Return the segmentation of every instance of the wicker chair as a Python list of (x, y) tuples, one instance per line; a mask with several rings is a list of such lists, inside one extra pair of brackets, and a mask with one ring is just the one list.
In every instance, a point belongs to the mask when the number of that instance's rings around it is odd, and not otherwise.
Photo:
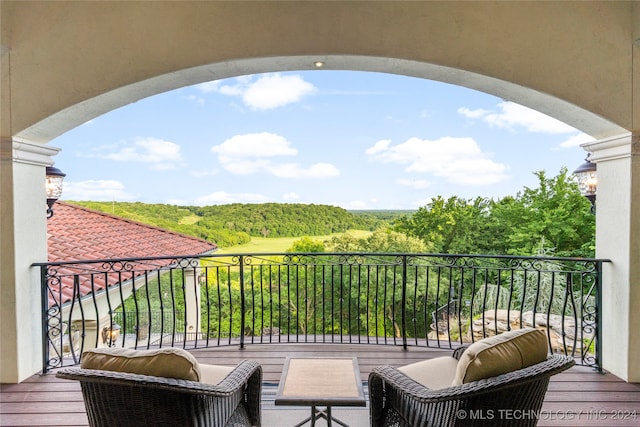
[(56, 377), (80, 381), (86, 409), (90, 425), (94, 427), (187, 426), (261, 426), (260, 412), (262, 369), (255, 361), (245, 360), (238, 364), (220, 383), (213, 385), (195, 381), (92, 369), (74, 368), (65, 368), (58, 371)]
[[(397, 369), (387, 365), (374, 368), (369, 376), (369, 389), (371, 426), (417, 427), (436, 426), (440, 427), (457, 426), (536, 426), (540, 409), (544, 399), (550, 377), (569, 368), (575, 364), (573, 358), (562, 355), (551, 355), (543, 362), (524, 368), (493, 377), (435, 390), (430, 389), (412, 379)], [(466, 347), (453, 353), (458, 361)]]

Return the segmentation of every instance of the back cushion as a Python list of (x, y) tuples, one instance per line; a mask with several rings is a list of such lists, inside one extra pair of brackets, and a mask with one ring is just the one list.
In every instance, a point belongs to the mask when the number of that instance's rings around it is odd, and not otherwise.
[(188, 351), (178, 348), (165, 348), (150, 350), (137, 350), (121, 348), (98, 348), (82, 353), (81, 367), (87, 369), (95, 369), (171, 378), (199, 381), (201, 376), (197, 360)]
[(464, 351), (458, 363), (455, 376), (452, 385), (458, 385), (492, 377), (527, 367), (545, 361), (548, 355), (548, 347), (546, 333), (542, 330), (529, 328), (510, 331), (475, 342)]

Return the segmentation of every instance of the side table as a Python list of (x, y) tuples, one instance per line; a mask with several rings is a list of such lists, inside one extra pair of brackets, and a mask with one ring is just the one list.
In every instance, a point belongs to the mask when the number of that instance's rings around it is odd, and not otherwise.
[[(285, 363), (275, 400), (275, 405), (304, 406), (311, 406), (311, 416), (294, 427), (299, 427), (310, 421), (311, 426), (315, 426), (315, 421), (320, 418), (326, 419), (328, 427), (332, 425), (332, 421), (344, 427), (349, 427), (344, 423), (331, 416), (331, 408), (335, 406), (366, 406), (357, 360), (355, 357), (349, 358), (297, 358), (287, 357)], [(325, 407), (323, 411), (318, 406)]]

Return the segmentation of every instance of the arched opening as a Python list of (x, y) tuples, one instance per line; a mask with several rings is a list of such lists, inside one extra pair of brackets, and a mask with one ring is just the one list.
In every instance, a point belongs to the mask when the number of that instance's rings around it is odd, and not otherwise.
[[(154, 140), (161, 144), (155, 147), (159, 149), (158, 151), (150, 144), (154, 142), (150, 138), (154, 137), (142, 137), (141, 139), (146, 143), (142, 145), (147, 149), (147, 153), (132, 152), (127, 149), (126, 144), (120, 148), (116, 148), (116, 152), (108, 153), (102, 155), (98, 153), (101, 144), (100, 143), (93, 155), (91, 153), (84, 158), (90, 158), (94, 156), (99, 159), (126, 160), (137, 159), (142, 160), (142, 163), (148, 163), (146, 159), (150, 156), (154, 156), (158, 157), (159, 162), (153, 161), (154, 166), (159, 166), (158, 169), (163, 170), (167, 170), (167, 168), (162, 162), (162, 156), (157, 156), (158, 152), (167, 149), (168, 144), (175, 144), (162, 138)], [(508, 111), (511, 105), (512, 109), (516, 104), (505, 102), (507, 101), (493, 99), (494, 104), (497, 101), (499, 102), (493, 105), (496, 108), (502, 108), (499, 115), (484, 108), (484, 105), (474, 106), (476, 108), (465, 107), (464, 105), (460, 105), (455, 108), (456, 113), (460, 114), (463, 118), (470, 119), (475, 119), (489, 116), (494, 118), (491, 120), (501, 120), (506, 122), (514, 123), (518, 121), (512, 115), (510, 119)], [(220, 144), (214, 145), (208, 150), (210, 151), (217, 152), (219, 156), (218, 160), (220, 161), (220, 167), (229, 171), (239, 170), (237, 167), (227, 161), (221, 159), (226, 155), (228, 157), (230, 152), (234, 152), (234, 147), (231, 147), (228, 152), (221, 149), (227, 143), (235, 138), (239, 137), (257, 135), (253, 134), (233, 135)], [(258, 83), (263, 78), (275, 80), (291, 77), (298, 79), (300, 76), (296, 74), (290, 74), (282, 76), (281, 74), (277, 73), (261, 77), (259, 76), (255, 77), (255, 82)], [(379, 148), (379, 139), (375, 138), (376, 142), (370, 141), (364, 148), (363, 152), (366, 153), (371, 152), (375, 154)], [(126, 107), (118, 111), (120, 119), (121, 120), (125, 118), (129, 120), (141, 120), (138, 118), (131, 118)], [(441, 136), (435, 139), (443, 140), (449, 145), (455, 145), (455, 138), (450, 136)], [(170, 186), (160, 183), (156, 179), (151, 179), (154, 185), (166, 191)], [(183, 160), (176, 151), (169, 150), (168, 155), (173, 156), (173, 160), (179, 161)], [(259, 146), (260, 140), (254, 140), (249, 142), (248, 147), (255, 149)], [(143, 104), (147, 104), (153, 102), (153, 98), (148, 98), (138, 104), (144, 108)], [(537, 119), (538, 124), (550, 119), (538, 115)], [(118, 175), (122, 174), (123, 170), (122, 168), (110, 168)], [(95, 142), (91, 137), (87, 139), (92, 142), (86, 147), (91, 150)], [(161, 102), (165, 105), (171, 105), (172, 103), (170, 99), (165, 99)], [(192, 94), (188, 93), (181, 93), (178, 96), (190, 98)], [(251, 121), (239, 124), (241, 129), (248, 124), (251, 128)], [(408, 136), (408, 141), (398, 141), (399, 146), (406, 143), (414, 137)], [(230, 87), (227, 91), (227, 93), (234, 93), (238, 90)], [(162, 119), (166, 121), (171, 114), (171, 111), (164, 111), (168, 115)], [(296, 80), (296, 84), (307, 83), (304, 79)], [(232, 160), (244, 165), (242, 158)], [(575, 136), (577, 132), (569, 130), (565, 132)], [(480, 152), (479, 160), (486, 160), (482, 152)], [(158, 95), (158, 97), (168, 97), (170, 93), (166, 93), (163, 95)], [(97, 168), (89, 166), (89, 171), (90, 169), (93, 173)], [(329, 150), (334, 151), (337, 149), (335, 148), (322, 147)], [(273, 169), (274, 170), (279, 168), (275, 166), (272, 168), (266, 168), (265, 170)], [(428, 144), (433, 141), (424, 140), (423, 143)], [(352, 162), (355, 157), (352, 156), (347, 156)], [(289, 149), (288, 144), (284, 146), (279, 148)], [(114, 128), (113, 124), (105, 126), (108, 128)], [(526, 111), (523, 115), (531, 114), (531, 111)], [(250, 104), (246, 106), (255, 106), (260, 104)], [(269, 135), (278, 137), (280, 135), (271, 134)], [(270, 139), (268, 137), (265, 141), (269, 143)], [(200, 147), (200, 149), (205, 149), (208, 147)], [(402, 127), (406, 128), (407, 127), (406, 123)], [(226, 85), (228, 83), (223, 82), (222, 85)], [(178, 131), (178, 133), (184, 133), (184, 131)], [(102, 141), (102, 143), (108, 143), (108, 141)], [(74, 150), (79, 147), (74, 146)], [(408, 77), (403, 77), (401, 78), (408, 79)], [(566, 140), (557, 145), (559, 146)], [(530, 162), (531, 158), (526, 159)], [(442, 159), (446, 162), (447, 158)], [(252, 168), (251, 164), (247, 167)], [(258, 98), (264, 98), (258, 95)], [(358, 169), (358, 167), (354, 167), (353, 169)], [(241, 174), (242, 174), (247, 171), (242, 171)], [(331, 123), (335, 126), (335, 122)], [(340, 129), (339, 125), (336, 129)], [(302, 171), (301, 167), (298, 171)], [(467, 185), (470, 181), (466, 181)], [(275, 148), (278, 148), (277, 143)], [(295, 175), (290, 177), (295, 178)], [(412, 207), (419, 207), (417, 205)], [(411, 89), (410, 92), (414, 92)], [(471, 171), (467, 171), (468, 174)], [(530, 173), (533, 171), (527, 171)], [(183, 92), (186, 90), (182, 89)]]

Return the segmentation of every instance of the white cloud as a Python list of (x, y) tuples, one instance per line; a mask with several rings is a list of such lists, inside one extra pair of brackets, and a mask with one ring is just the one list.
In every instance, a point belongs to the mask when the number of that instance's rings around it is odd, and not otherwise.
[(236, 175), (247, 175), (257, 173), (266, 170), (270, 167), (271, 163), (269, 160), (247, 160), (225, 157), (219, 157), (219, 160), (223, 168), (229, 172)]
[(149, 166), (149, 170), (160, 171), (174, 170), (176, 169), (176, 165), (171, 163), (154, 163)]
[(212, 176), (218, 175), (219, 172), (216, 170), (211, 170), (207, 171), (189, 171), (189, 174), (194, 177), (199, 178), (207, 177)]
[(424, 109), (426, 110), (422, 110), (419, 115), (420, 118), (429, 118), (433, 115), (432, 114), (429, 110)]
[(286, 201), (293, 200), (298, 200), (300, 199), (300, 195), (294, 192), (290, 192), (282, 195), (283, 200), (288, 200)]
[(305, 167), (294, 163), (271, 165), (265, 169), (269, 171), (275, 176), (282, 178), (309, 179), (314, 178), (326, 178), (338, 176), (340, 175), (339, 170), (331, 164), (327, 163), (318, 163), (314, 164), (309, 167)]
[(430, 182), (426, 180), (414, 179), (398, 179), (396, 182), (401, 185), (409, 187), (415, 189), (423, 189), (428, 188), (431, 184)]
[(191, 102), (194, 102), (199, 105), (204, 105), (205, 103), (205, 99), (199, 96), (193, 95), (189, 95), (184, 98)]
[(291, 147), (291, 143), (282, 136), (271, 133), (263, 132), (261, 133), (254, 133), (234, 136), (226, 140), (222, 144), (211, 147), (211, 151), (217, 153), (220, 157), (231, 158), (258, 158), (280, 156), (294, 156), (299, 152)]
[(122, 201), (133, 200), (135, 196), (125, 191), (125, 187), (121, 182), (113, 180), (86, 180), (88, 181), (70, 182), (64, 182), (64, 190), (62, 198), (66, 200), (75, 200), (79, 201), (83, 200), (102, 201)]
[(569, 148), (579, 146), (582, 144), (596, 140), (594, 138), (584, 133), (579, 133), (581, 134), (574, 135), (570, 137), (564, 141), (559, 144), (559, 147), (564, 148)]
[(340, 175), (339, 170), (331, 164), (325, 163), (317, 163), (310, 166), (304, 166), (297, 163), (276, 163), (271, 158), (298, 155), (298, 150), (292, 147), (290, 142), (280, 135), (264, 132), (233, 136), (222, 143), (212, 147), (211, 151), (218, 154), (218, 159), (222, 167), (232, 174), (245, 175), (261, 172), (268, 173), (281, 178), (326, 178)]
[(299, 75), (283, 75), (279, 73), (262, 74), (255, 81), (253, 76), (243, 76), (232, 80), (235, 84), (224, 84), (228, 80), (211, 82), (196, 85), (196, 88), (205, 93), (216, 92), (229, 96), (240, 96), (247, 107), (256, 110), (270, 110), (290, 104), (300, 102), (303, 97), (316, 93), (317, 89), (314, 85), (306, 81)]
[(250, 108), (258, 110), (265, 110), (272, 109), (300, 101), (303, 97), (314, 93), (317, 89), (311, 83), (307, 82), (299, 75), (293, 75), (283, 76), (277, 73), (266, 75), (261, 77), (254, 83), (250, 84), (243, 94), (243, 100)]
[(473, 119), (477, 119), (487, 115), (491, 113), (491, 111), (483, 109), (478, 109), (472, 110), (468, 108), (464, 107), (462, 107), (457, 110), (459, 114), (461, 114), (466, 117), (469, 118)]
[(222, 191), (218, 191), (207, 195), (196, 198), (194, 202), (199, 206), (218, 204), (245, 203), (260, 203), (268, 201), (267, 197), (263, 195), (255, 193), (237, 193), (233, 194)]
[(121, 143), (116, 145), (102, 146), (95, 149), (93, 153), (88, 155), (88, 157), (97, 157), (115, 161), (130, 162), (149, 163), (152, 170), (168, 170), (175, 169), (177, 165), (182, 163), (181, 147), (177, 144), (157, 138), (148, 137), (146, 138), (137, 138), (129, 143)]
[(498, 110), (494, 111), (479, 109), (474, 110), (464, 107), (458, 108), (458, 113), (470, 119), (481, 119), (488, 124), (499, 128), (514, 129), (520, 127), (524, 128), (530, 132), (556, 134), (569, 133), (576, 132), (576, 129), (554, 118), (524, 106), (511, 102), (505, 101), (497, 105)]
[(503, 164), (495, 162), (486, 154), (481, 151), (477, 143), (471, 138), (464, 138), (444, 137), (434, 141), (424, 140), (415, 137), (393, 147), (388, 141), (379, 141), (372, 147), (366, 151), (372, 160), (384, 163), (392, 163), (406, 166), (404, 171), (411, 172), (432, 174), (442, 178), (451, 183), (465, 185), (484, 185), (493, 184), (507, 179), (506, 171), (507, 167)]
[(368, 155), (373, 155), (386, 151), (390, 145), (392, 141), (390, 140), (379, 140), (371, 147), (364, 151)]
[(194, 86), (197, 88), (197, 89), (204, 93), (218, 92), (220, 87), (221, 81), (219, 80), (215, 80), (217, 81), (213, 81), (202, 83)]
[(243, 87), (236, 85), (237, 86), (224, 85), (219, 87), (219, 93), (229, 96), (241, 96), (243, 93), (245, 89)]

